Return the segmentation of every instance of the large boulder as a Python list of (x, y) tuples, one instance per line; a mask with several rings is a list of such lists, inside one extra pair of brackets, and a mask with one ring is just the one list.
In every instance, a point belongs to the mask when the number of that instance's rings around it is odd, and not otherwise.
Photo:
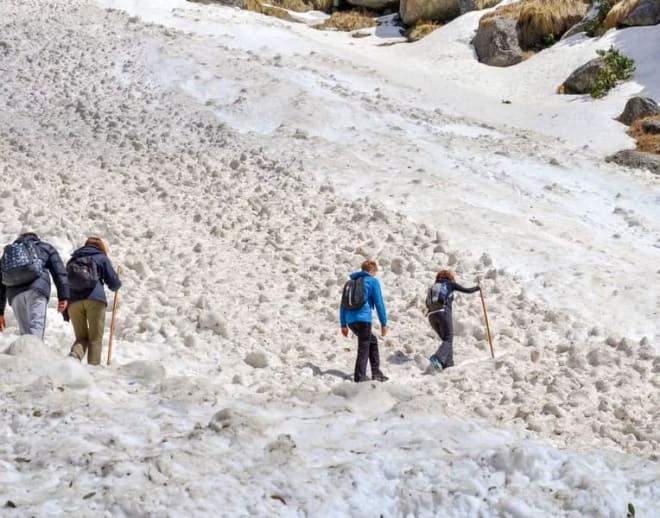
[(474, 46), (479, 61), (492, 66), (507, 67), (521, 62), (523, 58), (523, 51), (520, 46), (517, 33), (516, 20), (506, 17), (496, 17), (488, 20), (480, 24), (476, 35), (472, 42)]
[(601, 71), (606, 65), (605, 59), (601, 57), (591, 60), (572, 72), (562, 85), (562, 91), (566, 94), (585, 94), (591, 92), (595, 84), (596, 79)]
[(651, 153), (634, 150), (622, 150), (606, 158), (606, 162), (613, 162), (626, 167), (641, 169), (645, 169), (656, 175), (660, 175), (660, 155), (658, 154)]
[(629, 14), (619, 21), (619, 24), (623, 26), (647, 26), (660, 24), (660, 0), (640, 0), (638, 4)]
[(451, 20), (457, 17), (461, 14), (461, 9), (459, 0), (400, 0), (399, 14), (404, 24), (408, 26), (413, 25), (419, 20), (432, 21), (438, 21), (442, 22)]
[(638, 97), (633, 97), (628, 100), (623, 111), (616, 119), (618, 121), (626, 125), (631, 125), (635, 120), (654, 115), (660, 114), (660, 107), (653, 99), (637, 96)]

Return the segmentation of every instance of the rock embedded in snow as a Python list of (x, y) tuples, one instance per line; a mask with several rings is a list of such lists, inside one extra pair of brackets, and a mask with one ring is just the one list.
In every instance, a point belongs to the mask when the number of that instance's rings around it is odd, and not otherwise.
[(631, 10), (629, 14), (622, 18), (619, 22), (620, 25), (629, 27), (636, 26), (650, 26), (660, 24), (660, 1), (656, 0), (639, 0), (636, 6)]
[(598, 76), (606, 65), (606, 61), (603, 57), (599, 57), (593, 59), (582, 65), (572, 72), (566, 80), (561, 84), (562, 93), (571, 95), (580, 94), (586, 94), (592, 91)]
[(479, 24), (476, 35), (472, 42), (474, 46), (478, 59), (482, 63), (492, 66), (503, 67), (511, 66), (521, 62), (523, 58), (523, 51), (520, 45), (517, 30), (516, 20), (506, 17), (496, 17)]
[(606, 158), (606, 162), (612, 162), (622, 166), (634, 169), (639, 169), (646, 170), (656, 175), (660, 175), (660, 155), (651, 153), (634, 150), (622, 150)]
[(267, 355), (263, 352), (259, 351), (255, 351), (247, 354), (244, 359), (244, 362), (251, 367), (259, 369), (268, 367), (269, 363)]
[(408, 26), (414, 25), (418, 20), (446, 22), (453, 19), (460, 15), (460, 4), (459, 0), (400, 0), (399, 10), (399, 14), (404, 24)]
[(660, 106), (651, 98), (639, 96), (636, 96), (631, 98), (627, 101), (623, 111), (616, 119), (620, 122), (626, 125), (630, 125), (638, 119), (654, 115), (660, 114)]

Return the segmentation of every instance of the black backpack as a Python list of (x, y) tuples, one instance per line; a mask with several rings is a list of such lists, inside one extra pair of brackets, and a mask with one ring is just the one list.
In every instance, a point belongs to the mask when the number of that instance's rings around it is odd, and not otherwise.
[(448, 282), (443, 280), (434, 284), (431, 288), (429, 288), (426, 300), (426, 306), (429, 311), (437, 311), (445, 308), (451, 297)]
[(76, 256), (70, 259), (66, 267), (69, 286), (71, 290), (78, 292), (84, 292), (92, 290), (100, 279), (98, 266), (94, 260), (92, 255), (86, 255), (84, 256)]
[(35, 241), (31, 240), (17, 240), (4, 247), (4, 253), (0, 261), (0, 267), (2, 270), (2, 285), (13, 287), (31, 283), (42, 275), (44, 265), (42, 260), (39, 255)]
[(347, 310), (359, 310), (365, 303), (364, 277), (358, 277), (358, 278), (347, 281), (343, 288), (341, 303), (342, 307)]

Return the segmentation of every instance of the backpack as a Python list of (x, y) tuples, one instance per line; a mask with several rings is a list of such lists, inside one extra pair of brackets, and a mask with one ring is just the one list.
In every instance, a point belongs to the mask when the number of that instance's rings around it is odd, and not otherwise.
[(91, 254), (84, 256), (76, 256), (70, 259), (66, 266), (69, 286), (72, 291), (81, 292), (91, 291), (96, 285), (100, 278), (98, 267)]
[(42, 275), (44, 265), (42, 260), (39, 255), (35, 241), (31, 240), (18, 240), (4, 247), (4, 253), (0, 261), (0, 267), (2, 270), (2, 285), (13, 287), (31, 283)]
[(345, 283), (342, 293), (341, 305), (344, 309), (351, 310), (358, 310), (366, 303), (364, 284), (364, 277), (359, 277), (355, 279), (351, 279)]
[(429, 311), (437, 311), (445, 308), (451, 297), (450, 298), (449, 286), (447, 282), (443, 280), (434, 284), (428, 291), (426, 302), (426, 306)]

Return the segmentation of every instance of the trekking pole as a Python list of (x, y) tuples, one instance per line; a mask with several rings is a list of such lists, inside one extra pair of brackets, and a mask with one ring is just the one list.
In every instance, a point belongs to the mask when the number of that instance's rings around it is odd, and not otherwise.
[(488, 319), (485, 302), (480, 278), (477, 278), (478, 284), (480, 289), (480, 293), (482, 305), (485, 321), (488, 339), (489, 341), (491, 356), (494, 360), (494, 353), (492, 341), (491, 334), (489, 326)]
[[(114, 294), (111, 321), (109, 333), (107, 363), (108, 367), (111, 363), (112, 347), (116, 316), (116, 312), (118, 301), (118, 288)], [(118, 266), (116, 271), (118, 278), (121, 272), (121, 266)]]

